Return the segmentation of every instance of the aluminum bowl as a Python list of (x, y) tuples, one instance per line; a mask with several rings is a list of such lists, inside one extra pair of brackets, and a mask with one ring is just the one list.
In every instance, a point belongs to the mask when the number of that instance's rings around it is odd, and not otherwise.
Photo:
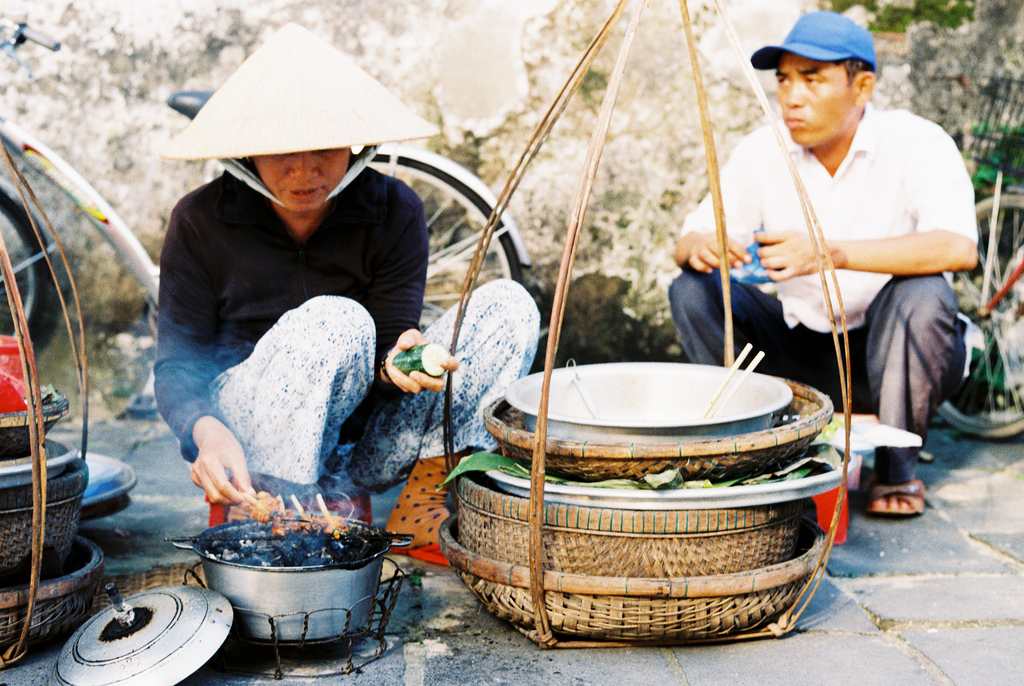
[[(774, 415), (787, 407), (794, 397), (791, 389), (782, 379), (757, 373), (750, 374), (736, 393), (725, 400), (744, 373), (738, 371), (718, 401), (722, 408), (716, 417), (702, 418), (704, 412), (730, 371), (724, 367), (676, 363), (627, 362), (566, 367), (552, 371), (547, 435), (563, 439), (607, 443), (662, 443), (676, 439), (715, 438), (764, 430), (772, 427)], [(535, 432), (544, 374), (536, 373), (515, 381), (506, 391), (506, 402), (522, 412), (528, 429)]]
[(200, 558), (207, 586), (228, 598), (235, 612), (235, 625), (245, 638), (253, 640), (292, 642), (316, 640), (358, 635), (367, 629), (378, 592), (384, 555), (390, 547), (386, 539), (370, 554), (352, 565), (336, 565), (293, 567), (258, 567), (220, 560), (207, 552), (207, 544), (214, 540), (234, 537), (245, 521), (227, 523), (208, 529), (186, 546), (175, 540), (175, 546), (191, 548)]

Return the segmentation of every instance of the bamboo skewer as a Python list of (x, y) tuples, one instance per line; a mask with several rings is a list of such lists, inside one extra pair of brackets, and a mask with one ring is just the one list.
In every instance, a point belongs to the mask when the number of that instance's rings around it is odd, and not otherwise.
[(707, 418), (718, 399), (724, 391), (746, 357), (752, 349), (752, 345), (747, 343), (741, 353), (731, 366), (725, 378), (719, 387), (703, 413), (701, 418)]
[(764, 352), (760, 351), (755, 357), (732, 388), (723, 401), (719, 405), (711, 417), (717, 417), (718, 415), (732, 397), (764, 357)]
[(306, 514), (304, 508), (293, 493), (290, 497), (291, 501), (294, 505), (297, 512), (300, 518), (305, 518)]
[(321, 494), (317, 492), (316, 497), (317, 503), (329, 527), (328, 532), (334, 532), (339, 528), (334, 517), (330, 512)]

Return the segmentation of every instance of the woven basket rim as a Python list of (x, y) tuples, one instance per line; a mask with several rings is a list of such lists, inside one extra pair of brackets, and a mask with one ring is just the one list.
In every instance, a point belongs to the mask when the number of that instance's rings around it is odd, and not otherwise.
[[(44, 421), (48, 423), (64, 416), (69, 410), (70, 405), (68, 399), (64, 394), (57, 392), (52, 400), (42, 406)], [(15, 411), (17, 412), (0, 413), (0, 429), (28, 427), (28, 411)]]
[[(70, 462), (61, 474), (47, 479), (47, 511), (76, 501), (80, 503), (88, 486), (88, 474), (86, 461), (81, 458), (76, 458)], [(34, 512), (34, 507), (31, 503), (33, 497), (31, 493), (32, 483), (0, 489), (7, 495), (6, 502), (25, 503), (18, 507), (9, 507), (0, 504), (0, 519)], [(14, 492), (15, 496), (11, 498), (7, 492)], [(63, 497), (56, 498), (52, 497), (55, 493)]]
[[(731, 436), (659, 443), (614, 444), (571, 440), (547, 436), (546, 449), (547, 453), (584, 457), (589, 460), (614, 459), (680, 458), (742, 453), (754, 450), (775, 448), (792, 442), (815, 437), (831, 421), (834, 409), (830, 397), (811, 387), (791, 380), (781, 379), (793, 390), (793, 401), (783, 410), (783, 414), (799, 411), (800, 415), (795, 421), (775, 428)], [(517, 447), (532, 450), (534, 446), (534, 432), (510, 425), (503, 419), (513, 408), (502, 397), (484, 409), (485, 427), (496, 439)], [(800, 412), (800, 404), (812, 405), (810, 412)]]
[[(36, 602), (63, 597), (80, 590), (87, 588), (98, 580), (104, 568), (104, 554), (97, 544), (81, 536), (75, 536), (72, 546), (82, 548), (89, 556), (81, 568), (61, 577), (40, 582), (37, 589)], [(29, 589), (28, 584), (0, 589), (0, 610), (9, 610), (18, 608), (27, 604)]]
[[(62, 506), (70, 504), (74, 505), (76, 501), (80, 504), (85, 489), (83, 488), (81, 493), (56, 501), (52, 501), (48, 500), (46, 505), (47, 511)], [(33, 512), (33, 506), (23, 508), (0, 510), (0, 517)]]
[[(544, 570), (543, 587), (545, 591), (585, 595), (609, 595), (627, 597), (707, 598), (751, 593), (772, 588), (808, 577), (814, 570), (824, 548), (825, 540), (824, 532), (812, 522), (805, 520), (801, 523), (802, 535), (806, 531), (815, 536), (814, 543), (791, 560), (754, 570), (717, 575), (664, 578), (637, 578), (603, 577), (564, 573), (551, 570)], [(453, 567), (483, 579), (518, 588), (530, 588), (530, 571), (528, 567), (492, 560), (472, 553), (458, 543), (452, 529), (457, 526), (458, 517), (455, 513), (439, 527), (439, 544), (443, 553)]]
[[(719, 508), (668, 510), (631, 510), (573, 505), (555, 502), (545, 502), (543, 527), (547, 530), (561, 530), (595, 535), (661, 537), (730, 535), (742, 531), (749, 531), (772, 524), (791, 515), (789, 510), (797, 508), (799, 501), (785, 501), (778, 503), (737, 508)], [(529, 499), (506, 493), (482, 483), (467, 474), (457, 479), (456, 492), (460, 507), (466, 507), (495, 519), (523, 524), (528, 523), (528, 518), (514, 516), (512, 510), (528, 511)], [(678, 521), (679, 512), (698, 518), (702, 512), (716, 513), (716, 523), (728, 518), (730, 514), (737, 516), (737, 525), (732, 528), (719, 528), (703, 531), (682, 531), (668, 528), (670, 520)], [(476, 496), (501, 501), (502, 512), (486, 509), (468, 499)], [(760, 525), (741, 525), (739, 520), (744, 520), (756, 511), (766, 516)], [(572, 526), (564, 523), (570, 519), (578, 521), (597, 522), (596, 526)], [(664, 522), (662, 527), (653, 523)], [(626, 523), (633, 523), (627, 530)]]

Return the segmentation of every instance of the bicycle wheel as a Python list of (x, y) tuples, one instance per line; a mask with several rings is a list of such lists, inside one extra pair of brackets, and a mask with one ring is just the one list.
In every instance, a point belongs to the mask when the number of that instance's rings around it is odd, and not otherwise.
[[(1008, 282), (1024, 257), (1024, 195), (1008, 193), (1001, 197), (997, 241), (993, 255), (989, 257), (993, 200), (988, 198), (977, 205), (979, 230), (979, 264), (973, 271), (956, 273), (954, 283), (961, 310), (977, 328), (968, 350), (970, 357), (967, 377), (957, 393), (938, 408), (939, 415), (955, 428), (980, 438), (1010, 438), (1024, 432), (1024, 285), (1024, 279), (1019, 279), (986, 315), (981, 310)], [(990, 283), (984, 283), (987, 269)]]
[[(459, 300), (460, 293), (479, 239), (493, 208), (493, 201), (485, 198), (456, 176), (470, 174), (449, 161), (425, 151), (413, 149), (403, 152), (402, 145), (392, 148), (382, 147), (371, 164), (377, 171), (398, 178), (411, 187), (424, 202), (427, 226), (430, 237), (430, 252), (423, 312), (421, 318), (421, 329), (425, 328)], [(506, 278), (522, 282), (523, 266), (507, 226), (503, 223), (493, 234), (476, 285), (480, 285), (494, 279)]]
[[(31, 338), (37, 347), (43, 345), (52, 332), (55, 308), (59, 307), (56, 300), (55, 288), (41, 248), (18, 194), (8, 183), (0, 180), (0, 228), (13, 268)], [(13, 317), (5, 293), (0, 296), (0, 334), (12, 335), (14, 331)], [(42, 226), (37, 220), (37, 226)]]

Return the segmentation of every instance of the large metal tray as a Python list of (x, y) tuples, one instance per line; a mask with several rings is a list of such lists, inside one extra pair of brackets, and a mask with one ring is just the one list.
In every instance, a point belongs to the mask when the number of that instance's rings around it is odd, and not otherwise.
[[(842, 470), (833, 469), (825, 473), (791, 480), (752, 485), (705, 488), (662, 490), (630, 489), (611, 489), (555, 484), (544, 484), (544, 502), (588, 507), (633, 510), (666, 510), (727, 509), (765, 505), (796, 500), (826, 492), (840, 486)], [(486, 472), (498, 489), (515, 496), (530, 498), (530, 480), (512, 476), (496, 470)]]

